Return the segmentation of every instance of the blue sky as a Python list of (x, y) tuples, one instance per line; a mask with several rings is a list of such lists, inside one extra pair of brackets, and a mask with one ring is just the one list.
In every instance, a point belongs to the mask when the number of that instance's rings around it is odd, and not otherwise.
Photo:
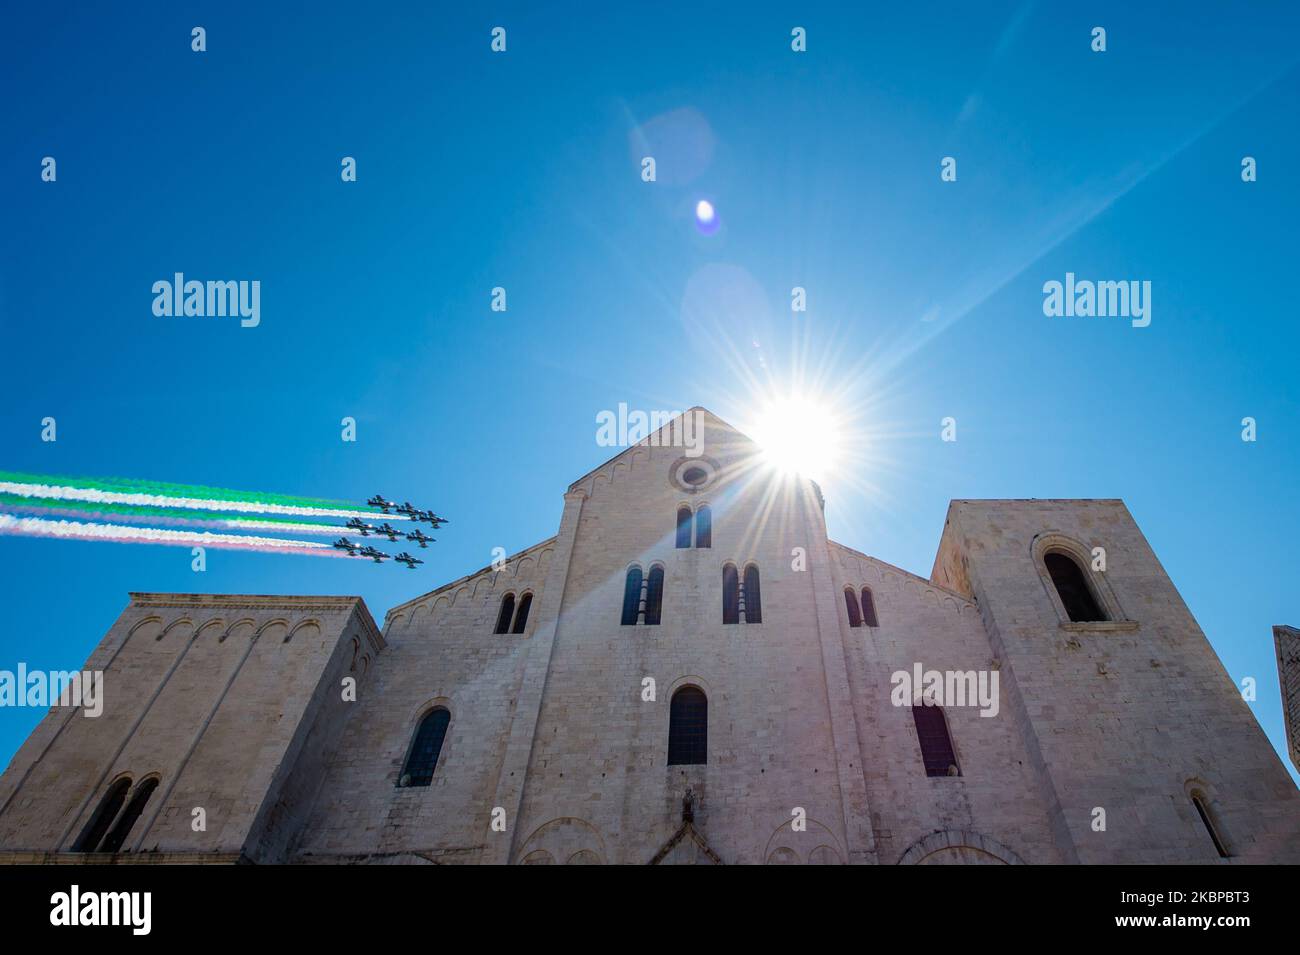
[[(611, 455), (593, 439), (599, 410), (703, 406), (743, 425), (767, 392), (797, 389), (829, 397), (854, 426), (840, 473), (824, 481), (833, 538), (928, 576), (950, 498), (1123, 497), (1233, 677), (1259, 680), (1254, 711), (1279, 750), (1284, 745), (1270, 625), (1296, 621), (1297, 439), (1295, 293), (1297, 10), (1292, 4), (1182, 5), (983, 3), (918, 8), (745, 4), (741, 14), (710, 5), (378, 10), (363, 4), (141, 4), (115, 8), (49, 3), (10, 10), (0, 43), (5, 148), (0, 151), (0, 313), (9, 373), (0, 430), (0, 470), (127, 477), (360, 500), (379, 490), (451, 516), (417, 573), (355, 562), (209, 551), (206, 574), (192, 573), (187, 549), (0, 537), (7, 625), (0, 634), (0, 669), (79, 667), (134, 591), (361, 594), (375, 613), (554, 534), (566, 485)], [(179, 270), (194, 278), (261, 280), (261, 324), (154, 317), (150, 285)], [(1152, 282), (1152, 323), (1044, 317), (1042, 283), (1065, 275)], [(42, 714), (0, 708), (0, 763), (9, 758)], [(722, 228), (702, 236), (691, 219), (698, 198), (715, 203)], [(639, 158), (656, 155), (659, 182), (641, 182)], [(790, 313), (790, 288), (808, 289), (808, 312)], [(340, 182), (340, 157), (357, 157), (358, 181)], [(1240, 160), (1256, 156), (1260, 181), (1241, 182)], [(41, 157), (57, 158), (58, 182), (40, 182)], [(791, 27), (807, 28), (808, 52), (790, 51)], [(941, 157), (957, 158), (958, 181), (940, 182)], [(958, 442), (938, 440), (944, 416), (958, 419)], [(190, 51), (192, 26), (207, 28), (207, 53)], [(357, 418), (357, 443), (340, 441), (342, 416)], [(489, 51), (494, 25), (507, 28), (507, 53)], [(492, 287), (507, 288), (508, 312), (489, 310)], [(58, 442), (39, 440), (43, 417), (58, 419)], [(1245, 415), (1258, 419), (1258, 442), (1239, 440)], [(1107, 28), (1107, 52), (1090, 51), (1090, 29)]]

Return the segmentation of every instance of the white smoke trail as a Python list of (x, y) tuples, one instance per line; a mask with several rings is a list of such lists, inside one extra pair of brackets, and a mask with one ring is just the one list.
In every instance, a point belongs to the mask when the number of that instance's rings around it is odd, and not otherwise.
[(167, 527), (194, 527), (227, 530), (254, 530), (315, 535), (335, 536), (349, 529), (342, 525), (250, 519), (231, 519), (187, 517), (175, 517), (165, 514), (138, 514), (70, 508), (55, 508), (44, 505), (23, 507), (0, 503), (0, 513), (30, 514), (37, 512), (44, 517), (57, 517), (96, 522), (117, 521), (129, 524), (152, 524)]
[(252, 519), (241, 519), (209, 522), (203, 522), (222, 526), (231, 530), (259, 530), (288, 533), (316, 534), (330, 536), (335, 536), (349, 529), (345, 527), (334, 525), (279, 522), (275, 521), (263, 521)]
[(98, 524), (64, 520), (54, 521), (41, 518), (22, 518), (0, 513), (0, 535), (29, 536), (68, 539), (210, 547), (220, 549), (242, 549), (266, 552), (309, 554), (314, 556), (341, 557), (344, 553), (325, 543), (235, 534), (220, 534), (203, 531), (190, 531), (108, 524)]
[[(102, 504), (121, 504), (158, 507), (173, 507), (186, 509), (305, 516), (374, 519), (381, 516), (372, 511), (359, 511), (242, 501), (199, 498), (189, 498), (50, 485), (0, 481), (0, 492), (26, 497), (81, 501)], [(382, 515), (387, 520), (410, 520), (408, 516), (400, 514)]]

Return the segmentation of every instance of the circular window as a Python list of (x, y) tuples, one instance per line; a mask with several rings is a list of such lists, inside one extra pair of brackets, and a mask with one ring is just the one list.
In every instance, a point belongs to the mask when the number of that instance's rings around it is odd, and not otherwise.
[(674, 462), (669, 471), (669, 481), (678, 489), (691, 494), (701, 493), (716, 481), (720, 465), (712, 458), (698, 457), (683, 457)]

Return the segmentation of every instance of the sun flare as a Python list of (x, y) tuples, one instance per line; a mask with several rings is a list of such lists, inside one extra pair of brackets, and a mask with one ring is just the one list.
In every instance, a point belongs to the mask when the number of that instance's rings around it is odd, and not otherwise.
[(845, 438), (842, 422), (829, 405), (805, 396), (791, 395), (771, 400), (759, 415), (753, 427), (752, 436), (762, 448), (764, 462), (776, 471), (786, 474), (797, 474), (821, 482), (832, 476), (838, 463)]

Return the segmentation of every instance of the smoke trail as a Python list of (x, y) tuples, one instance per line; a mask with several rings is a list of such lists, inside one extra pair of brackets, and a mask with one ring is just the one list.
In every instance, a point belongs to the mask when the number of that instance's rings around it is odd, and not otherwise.
[[(132, 494), (149, 494), (160, 496), (185, 497), (254, 503), (263, 502), (280, 505), (288, 505), (318, 509), (336, 509), (353, 507), (348, 501), (256, 492), (123, 478), (86, 478), (40, 475), (0, 471), (0, 481), (19, 483), (48, 484), (77, 488), (94, 489)], [(366, 513), (378, 513), (374, 508)]]
[[(110, 514), (116, 517), (137, 516), (149, 519), (174, 518), (213, 520), (245, 520), (241, 518), (219, 518), (211, 512), (162, 507), (118, 504), (102, 505), (37, 497), (26, 497), (9, 493), (0, 493), (0, 505), (10, 505), (13, 512), (29, 512), (35, 510), (57, 510), (63, 512), (93, 512)], [(282, 521), (286, 528), (313, 528), (342, 529), (342, 524), (325, 518), (326, 522), (298, 521)]]
[(164, 527), (197, 527), (215, 530), (258, 531), (333, 536), (348, 532), (344, 525), (240, 518), (215, 518), (203, 512), (169, 512), (163, 509), (118, 507), (99, 509), (94, 506), (52, 506), (57, 503), (18, 505), (13, 503), (13, 497), (0, 495), (0, 513), (69, 518), (93, 521), (119, 521), (131, 524), (154, 524)]
[[(242, 513), (282, 514), (307, 517), (372, 518), (378, 515), (375, 510), (339, 509), (255, 501), (181, 497), (159, 494), (104, 490), (99, 488), (19, 482), (0, 480), (0, 494), (10, 494), (25, 498), (39, 498), (109, 505), (116, 504), (149, 507), (170, 507), (209, 511), (228, 511)], [(405, 514), (384, 515), (390, 520), (410, 520)]]
[(189, 531), (63, 520), (56, 521), (33, 517), (23, 518), (0, 513), (0, 535), (43, 537), (49, 538), (159, 544), (181, 546), (200, 546), (218, 549), (239, 549), (270, 553), (292, 553), (326, 557), (343, 557), (343, 552), (323, 543), (248, 535), (211, 533), (206, 531)]

